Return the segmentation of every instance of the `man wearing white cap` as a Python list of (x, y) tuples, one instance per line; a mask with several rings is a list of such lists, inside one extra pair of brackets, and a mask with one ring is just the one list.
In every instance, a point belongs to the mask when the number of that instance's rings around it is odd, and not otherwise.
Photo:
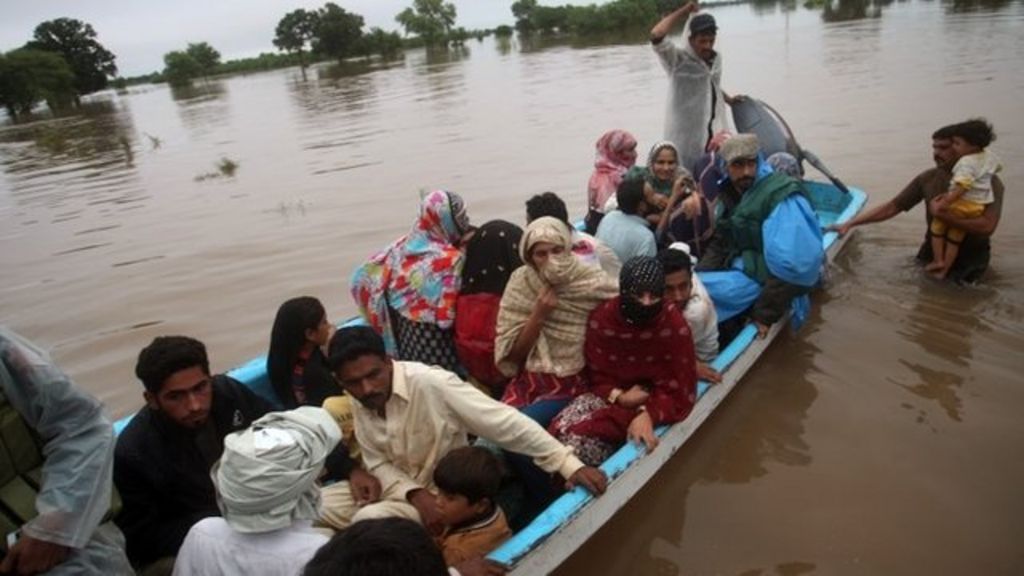
[(341, 433), (333, 418), (323, 408), (301, 407), (291, 411), (270, 413), (259, 419), (248, 429), (230, 434), (225, 438), (223, 455), (211, 472), (217, 490), (218, 504), (223, 516), (206, 518), (192, 527), (179, 552), (174, 569), (174, 575), (224, 575), (251, 574), (291, 576), (298, 573), (329, 538), (310, 526), (318, 514), (320, 491), (317, 481), (327, 456), (340, 441)]

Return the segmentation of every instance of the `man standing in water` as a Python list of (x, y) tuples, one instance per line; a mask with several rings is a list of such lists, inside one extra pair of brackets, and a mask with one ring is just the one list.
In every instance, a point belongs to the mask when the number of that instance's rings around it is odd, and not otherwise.
[(997, 175), (992, 178), (993, 202), (987, 205), (981, 216), (976, 218), (961, 218), (948, 213), (937, 206), (934, 200), (948, 190), (952, 168), (958, 159), (952, 147), (952, 126), (944, 126), (932, 134), (932, 148), (935, 167), (924, 171), (914, 178), (898, 195), (885, 203), (861, 214), (842, 225), (829, 227), (841, 235), (848, 233), (852, 228), (864, 224), (886, 221), (900, 213), (909, 211), (922, 201), (926, 201), (926, 237), (916, 257), (919, 262), (926, 263), (933, 261), (930, 240), (927, 234), (932, 218), (939, 218), (950, 226), (964, 229), (967, 233), (960, 247), (960, 251), (946, 277), (958, 283), (976, 283), (987, 269), (990, 259), (990, 237), (997, 227), (1001, 214), (1004, 187)]
[[(728, 128), (724, 104), (740, 100), (742, 96), (730, 97), (721, 89), (722, 58), (714, 49), (717, 31), (716, 21), (709, 13), (689, 17), (700, 9), (697, 1), (691, 1), (662, 18), (650, 31), (650, 41), (671, 81), (666, 118), (665, 137), (676, 145), (679, 152), (679, 164), (692, 172), (710, 139), (715, 134)], [(688, 24), (687, 42), (682, 47), (665, 38), (680, 19)]]

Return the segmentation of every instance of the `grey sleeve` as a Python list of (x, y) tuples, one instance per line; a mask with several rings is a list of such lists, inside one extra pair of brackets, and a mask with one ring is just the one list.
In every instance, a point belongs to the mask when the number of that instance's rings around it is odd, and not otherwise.
[(35, 431), (43, 443), (43, 483), (36, 500), (38, 516), (23, 527), (24, 533), (34, 538), (74, 548), (82, 548), (89, 540), (109, 508), (112, 488), (112, 470), (115, 439), (110, 422), (102, 413), (102, 406), (98, 400), (75, 387), (67, 376), (54, 365), (46, 353), (8, 330), (0, 328), (0, 358), (11, 379), (4, 381), (4, 391), (12, 405)]

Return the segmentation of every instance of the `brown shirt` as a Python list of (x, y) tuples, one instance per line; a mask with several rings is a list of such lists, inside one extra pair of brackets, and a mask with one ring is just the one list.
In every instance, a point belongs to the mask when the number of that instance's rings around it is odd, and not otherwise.
[(455, 530), (450, 529), (442, 535), (439, 543), (447, 566), (453, 566), (470, 559), (479, 558), (491, 552), (511, 537), (512, 533), (508, 526), (505, 516), (500, 507), (496, 506), (494, 513), (485, 519), (472, 525)]
[[(892, 201), (900, 211), (908, 211), (923, 201), (927, 202), (948, 190), (952, 172), (945, 168), (937, 167), (924, 171), (914, 178)], [(950, 278), (957, 281), (975, 282), (987, 268), (990, 257), (990, 245), (989, 236), (973, 234), (968, 234), (962, 243), (959, 254), (950, 271)], [(997, 216), (1001, 213), (1004, 187), (1000, 179), (995, 175), (992, 180), (994, 199), (991, 209), (995, 210)], [(919, 260), (930, 261), (932, 256), (930, 243), (927, 236), (917, 256)], [(925, 209), (926, 223), (930, 226), (932, 215)]]

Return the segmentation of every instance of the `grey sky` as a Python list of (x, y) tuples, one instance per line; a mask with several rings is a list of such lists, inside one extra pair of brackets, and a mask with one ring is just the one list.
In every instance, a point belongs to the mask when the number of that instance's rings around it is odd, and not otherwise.
[[(116, 55), (120, 73), (128, 77), (162, 69), (162, 54), (183, 47), (189, 42), (208, 41), (228, 59), (255, 55), (262, 51), (274, 51), (272, 40), (276, 24), (285, 13), (298, 8), (317, 8), (327, 1), (292, 0), (2, 0), (2, 17), (0, 21), (0, 52), (19, 47), (29, 40), (35, 26), (46, 20), (62, 17), (76, 18), (91, 24), (97, 32), (99, 41)], [(514, 0), (452, 0), (458, 11), (457, 24), (469, 28), (480, 28), (513, 23), (510, 7)], [(387, 30), (398, 29), (393, 17), (412, 2), (408, 0), (335, 0), (340, 6), (365, 18), (367, 28), (377, 26)]]

